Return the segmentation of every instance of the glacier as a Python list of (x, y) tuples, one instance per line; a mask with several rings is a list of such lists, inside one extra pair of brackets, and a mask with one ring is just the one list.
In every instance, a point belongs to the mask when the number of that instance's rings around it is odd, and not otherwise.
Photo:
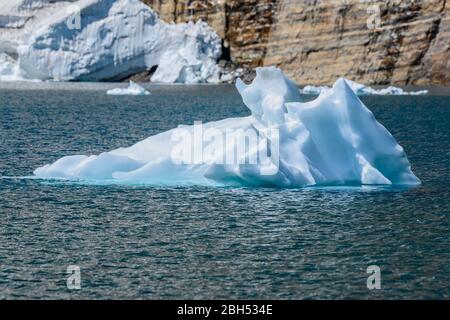
[(136, 83), (132, 81), (129, 81), (129, 84), (127, 88), (117, 88), (111, 89), (107, 91), (107, 95), (150, 95), (151, 93)]
[(344, 79), (339, 79), (331, 89), (324, 91), (313, 101), (303, 103), (297, 85), (284, 75), (280, 69), (273, 67), (257, 68), (255, 80), (249, 86), (239, 79), (236, 86), (250, 112), (250, 116), (205, 123), (198, 122), (193, 125), (183, 125), (150, 137), (126, 148), (121, 148), (95, 155), (71, 155), (36, 169), (33, 174), (39, 179), (64, 179), (94, 183), (145, 184), (154, 185), (179, 184), (270, 187), (277, 188), (293, 188), (311, 186), (349, 186), (377, 185), (398, 186), (417, 185), (421, 182), (412, 172), (410, 163), (403, 149), (385, 127), (376, 120), (373, 114), (362, 102)]
[(220, 78), (220, 69), (216, 62), (221, 55), (221, 39), (205, 22), (172, 24), (163, 22), (151, 8), (138, 0), (78, 0), (64, 1), (42, 0), (8, 0), (0, 5), (0, 81), (37, 80), (66, 81), (98, 81), (121, 80), (131, 75), (149, 70), (153, 67), (158, 67), (150, 79), (155, 82), (172, 83), (218, 83)]
[[(375, 89), (371, 87), (346, 79), (345, 80), (350, 88), (358, 95), (364, 96), (365, 95), (427, 95), (429, 90), (411, 91), (406, 91), (398, 87), (390, 86), (386, 88), (380, 89)], [(324, 86), (317, 86), (307, 85), (302, 88), (301, 91), (304, 94), (318, 95), (323, 91), (330, 90), (330, 87)]]

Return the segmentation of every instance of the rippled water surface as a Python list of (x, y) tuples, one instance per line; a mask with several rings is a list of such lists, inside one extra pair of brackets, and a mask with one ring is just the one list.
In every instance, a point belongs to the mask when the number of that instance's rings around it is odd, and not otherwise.
[[(284, 298), (289, 299), (318, 298), (450, 298), (450, 220), (449, 216), (450, 180), (450, 97), (441, 94), (421, 97), (364, 97), (363, 100), (406, 150), (415, 172), (424, 184), (415, 189), (368, 188), (306, 189), (284, 190), (245, 188), (96, 186), (15, 178), (31, 175), (34, 169), (66, 155), (95, 153), (130, 145), (151, 135), (196, 120), (208, 121), (249, 114), (232, 86), (156, 86), (149, 88), (154, 95), (142, 97), (107, 96), (105, 92), (109, 85), (57, 84), (31, 90), (24, 84), (0, 88), (0, 228), (0, 298), (153, 298)], [(67, 265), (78, 265), (81, 269), (81, 291), (71, 291), (66, 288)], [(382, 290), (369, 291), (366, 286), (368, 265), (377, 265), (381, 268)]]

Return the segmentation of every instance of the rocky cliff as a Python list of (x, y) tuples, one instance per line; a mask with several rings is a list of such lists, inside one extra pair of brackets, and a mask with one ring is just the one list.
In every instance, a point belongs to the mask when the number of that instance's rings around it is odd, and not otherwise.
[(224, 56), (240, 66), (251, 67), (266, 65), (277, 65), (301, 84), (330, 84), (341, 76), (368, 84), (427, 85), (450, 85), (450, 0), (333, 0), (329, 1), (309, 0), (144, 0), (166, 20), (179, 22), (202, 19), (208, 22), (223, 39)]

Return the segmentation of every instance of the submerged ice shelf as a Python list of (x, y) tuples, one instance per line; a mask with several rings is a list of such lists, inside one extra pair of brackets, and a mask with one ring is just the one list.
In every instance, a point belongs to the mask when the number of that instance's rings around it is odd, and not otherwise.
[(93, 183), (195, 184), (244, 185), (285, 188), (289, 187), (343, 185), (417, 185), (421, 182), (413, 173), (405, 152), (386, 128), (376, 121), (373, 114), (362, 102), (344, 79), (338, 80), (330, 90), (323, 91), (318, 98), (310, 102), (302, 102), (297, 86), (275, 67), (257, 68), (257, 76), (251, 85), (247, 85), (238, 79), (237, 88), (245, 104), (251, 111), (251, 116), (179, 127), (150, 137), (127, 148), (121, 148), (98, 155), (75, 155), (62, 158), (53, 163), (34, 170), (36, 178), (82, 180)]

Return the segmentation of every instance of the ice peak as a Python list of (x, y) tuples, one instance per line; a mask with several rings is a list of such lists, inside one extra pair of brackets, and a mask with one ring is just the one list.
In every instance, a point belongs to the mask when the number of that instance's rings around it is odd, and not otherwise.
[(301, 100), (299, 90), (296, 84), (284, 75), (280, 68), (273, 67), (261, 67), (256, 69), (256, 77), (250, 85), (246, 85), (241, 79), (237, 80), (236, 86), (246, 106), (252, 111), (252, 115), (258, 120), (266, 124), (275, 123), (280, 123), (284, 122), (284, 115), (286, 112), (285, 103), (293, 102), (297, 102)]

